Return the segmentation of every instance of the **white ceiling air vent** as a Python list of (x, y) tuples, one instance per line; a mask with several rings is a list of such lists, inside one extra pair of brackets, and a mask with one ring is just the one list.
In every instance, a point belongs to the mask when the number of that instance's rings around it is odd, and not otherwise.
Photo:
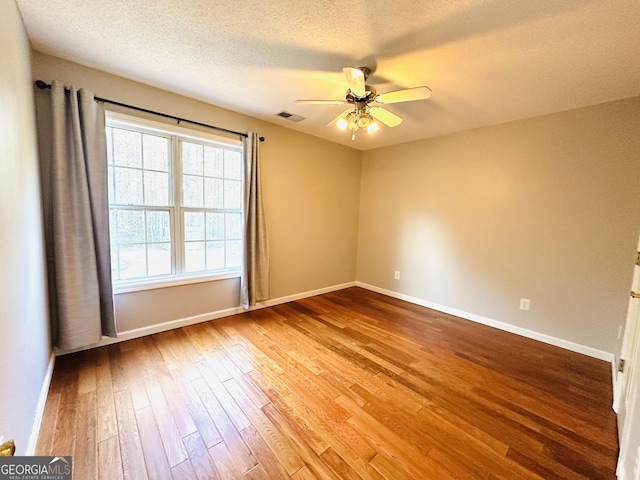
[(276, 115), (286, 119), (290, 121), (297, 122), (299, 122), (305, 119), (305, 117), (287, 112), (283, 110), (277, 114)]

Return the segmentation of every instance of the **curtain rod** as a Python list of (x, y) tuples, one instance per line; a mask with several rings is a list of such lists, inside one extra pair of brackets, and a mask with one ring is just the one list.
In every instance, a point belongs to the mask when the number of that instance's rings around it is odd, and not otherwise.
[[(171, 119), (177, 121), (178, 123), (185, 122), (223, 132), (238, 135), (244, 137), (248, 137), (247, 133), (232, 130), (191, 120), (151, 110), (123, 103), (99, 97), (94, 95), (94, 100), (143, 112)], [(41, 89), (51, 89), (51, 85), (41, 80), (36, 80), (35, 85)], [(259, 137), (260, 142), (264, 142), (266, 137)], [(66, 87), (65, 91), (69, 91)]]

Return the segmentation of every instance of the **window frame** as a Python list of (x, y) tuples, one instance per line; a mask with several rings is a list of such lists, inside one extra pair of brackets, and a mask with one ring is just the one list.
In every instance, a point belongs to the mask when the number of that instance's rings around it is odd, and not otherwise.
[[(121, 127), (144, 133), (170, 138), (169, 179), (170, 188), (169, 195), (169, 205), (164, 206), (137, 204), (116, 206), (122, 210), (127, 209), (147, 211), (160, 210), (168, 210), (171, 236), (171, 274), (159, 275), (151, 277), (142, 277), (112, 281), (114, 293), (125, 293), (151, 289), (228, 279), (241, 277), (242, 265), (213, 271), (185, 272), (185, 240), (184, 211), (201, 211), (205, 213), (212, 211), (221, 212), (235, 211), (241, 214), (243, 225), (245, 216), (243, 198), (239, 209), (231, 209), (204, 207), (187, 207), (183, 205), (181, 145), (183, 141), (222, 147), (238, 151), (243, 159), (243, 142), (235, 136), (227, 136), (204, 131), (197, 128), (186, 128), (178, 125), (160, 122), (111, 110), (105, 110), (105, 137), (107, 127)], [(244, 171), (240, 179), (241, 191), (244, 183)], [(241, 251), (245, 244), (241, 238)], [(113, 206), (109, 200), (109, 212)], [(111, 249), (111, 235), (109, 241)]]

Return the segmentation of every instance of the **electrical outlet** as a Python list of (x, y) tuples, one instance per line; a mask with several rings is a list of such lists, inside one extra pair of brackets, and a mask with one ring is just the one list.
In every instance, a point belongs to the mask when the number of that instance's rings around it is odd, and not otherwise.
[(399, 280), (400, 278), (400, 271), (397, 271), (397, 269), (394, 273), (394, 278), (395, 280)]
[(525, 298), (521, 298), (520, 301), (520, 309), (522, 310), (529, 311), (530, 309), (530, 300)]

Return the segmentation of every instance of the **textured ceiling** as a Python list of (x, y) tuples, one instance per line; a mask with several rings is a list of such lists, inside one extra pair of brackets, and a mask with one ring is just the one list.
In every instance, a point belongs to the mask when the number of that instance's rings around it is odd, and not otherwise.
[[(302, 0), (108, 0), (17, 0), (33, 49), (360, 149), (374, 148), (628, 97), (640, 95), (640, 0), (397, 0), (327, 0), (323, 2)], [(383, 127), (374, 136), (359, 132), (356, 140), (328, 123), (346, 108), (342, 106), (296, 105), (295, 99), (343, 99), (347, 88), (341, 69), (345, 66), (367, 66), (375, 70), (368, 81), (379, 93), (421, 85), (429, 86), (434, 92), (429, 100), (386, 106), (405, 120), (396, 128)], [(274, 115), (283, 109), (306, 118), (297, 124)]]

